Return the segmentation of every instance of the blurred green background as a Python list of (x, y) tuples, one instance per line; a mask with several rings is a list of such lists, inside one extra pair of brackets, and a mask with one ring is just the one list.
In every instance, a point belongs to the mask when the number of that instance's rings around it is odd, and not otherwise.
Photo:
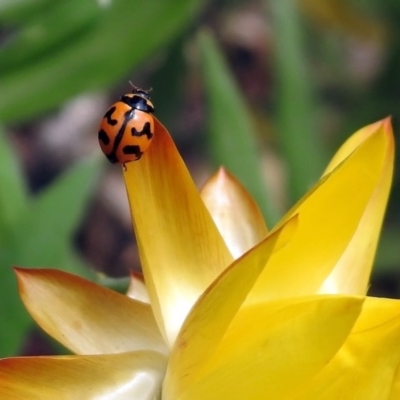
[[(157, 116), (170, 130), (199, 188), (218, 165), (224, 165), (241, 180), (258, 201), (270, 227), (317, 180), (334, 151), (356, 129), (392, 114), (395, 130), (400, 114), (400, 32), (400, 3), (394, 0), (327, 0), (233, 1), (167, 0), (0, 0), (0, 357), (16, 354), (44, 354), (55, 351), (33, 323), (21, 304), (11, 266), (61, 268), (118, 289), (125, 286), (129, 268), (141, 269), (130, 227), (129, 214), (120, 168), (107, 164), (97, 145), (97, 126), (108, 106), (130, 89), (129, 81), (144, 89), (151, 88)], [(396, 173), (370, 293), (400, 298), (400, 186), (399, 177)]]

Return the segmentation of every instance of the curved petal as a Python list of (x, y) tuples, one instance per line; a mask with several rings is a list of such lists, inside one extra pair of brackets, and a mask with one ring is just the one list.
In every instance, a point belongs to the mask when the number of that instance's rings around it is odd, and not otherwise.
[(397, 379), (400, 365), (400, 348), (399, 344), (400, 322), (400, 301), (396, 300), (366, 298), (363, 310), (348, 339), (338, 353), (324, 369), (299, 390), (294, 391), (287, 399), (300, 400), (319, 399), (324, 400), (339, 399), (348, 400), (387, 400), (398, 399), (400, 394)]
[(131, 271), (130, 276), (130, 284), (128, 288), (126, 295), (131, 298), (145, 303), (150, 303), (150, 301), (146, 286), (145, 287), (144, 279), (143, 275), (140, 273), (135, 271)]
[(342, 256), (354, 236), (370, 202), (382, 180), (382, 176), (387, 173), (387, 165), (393, 151), (393, 139), (390, 133), (384, 129), (378, 129), (361, 143), (350, 155), (329, 174), (325, 177), (283, 218), (283, 222), (296, 213), (299, 217), (299, 229), (289, 248), (285, 249), (273, 256), (248, 298), (249, 303), (268, 299), (306, 295), (317, 293), (322, 285)]
[(298, 219), (294, 218), (279, 230), (271, 235), (236, 261), (217, 278), (194, 306), (184, 323), (173, 348), (168, 366), (168, 370), (163, 389), (167, 392), (179, 392), (181, 387), (188, 387), (195, 382), (198, 370), (214, 352), (245, 299), (248, 293), (272, 254), (280, 250), (289, 243), (296, 231)]
[(16, 268), (21, 298), (29, 312), (39, 325), (50, 335), (72, 351), (79, 354), (95, 354), (116, 353), (134, 350), (154, 350), (166, 353), (167, 349), (155, 321), (150, 306), (90, 282), (82, 278), (54, 269), (24, 269)]
[(155, 120), (155, 136), (151, 146), (140, 161), (126, 164), (124, 174), (134, 228), (139, 247), (142, 266), (153, 309), (160, 328), (168, 343), (172, 345), (184, 319), (195, 302), (212, 281), (231, 263), (233, 259), (204, 204), (174, 144), (167, 131), (158, 120)]
[(346, 339), (361, 310), (363, 298), (350, 298), (334, 296), (314, 296), (305, 298), (288, 299), (252, 305), (243, 309), (230, 326), (223, 340), (212, 356), (207, 359), (205, 363), (197, 367), (196, 382), (188, 386), (181, 387), (174, 393), (163, 392), (163, 399), (195, 400), (206, 399), (226, 399), (235, 400), (250, 399), (254, 400), (275, 399), (282, 399), (285, 394), (301, 384), (322, 369), (332, 358)]
[[(392, 180), (394, 160), (394, 143), (391, 141), (379, 180), (361, 219), (357, 229), (347, 248), (331, 273), (325, 281), (320, 290), (320, 293), (342, 293), (365, 294), (367, 289), (385, 211), (389, 195)], [(348, 153), (355, 149), (357, 145), (370, 136), (377, 130), (382, 130), (389, 138), (393, 138), (393, 134), (390, 119), (387, 119), (363, 128), (354, 135), (344, 144), (328, 167), (328, 171)]]
[(128, 399), (143, 400), (154, 400), (159, 395), (167, 358), (159, 353), (148, 351), (133, 352), (107, 355), (83, 356), (44, 357), (32, 357), (10, 358), (0, 360), (0, 391), (2, 400), (73, 400), (77, 399), (94, 400), (124, 400)]
[(231, 252), (235, 259), (239, 257), (266, 237), (268, 232), (264, 219), (258, 206), (254, 200), (247, 191), (239, 182), (236, 178), (223, 168), (220, 168), (218, 172), (209, 179), (201, 191), (201, 196), (206, 206)]

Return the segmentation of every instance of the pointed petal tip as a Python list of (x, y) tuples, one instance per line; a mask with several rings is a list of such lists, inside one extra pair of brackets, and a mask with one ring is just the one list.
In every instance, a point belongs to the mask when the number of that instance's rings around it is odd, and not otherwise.
[(235, 259), (261, 241), (266, 236), (268, 231), (263, 217), (257, 204), (244, 186), (226, 169), (222, 166), (211, 176), (202, 188), (201, 193), (202, 199), (231, 252)]
[(232, 185), (233, 184), (237, 184), (241, 186), (247, 193), (247, 190), (239, 180), (224, 166), (220, 166), (220, 167), (216, 175), (222, 184), (228, 184)]
[(393, 162), (394, 153), (395, 147), (395, 141), (392, 122), (392, 116), (388, 116), (383, 119), (379, 121), (380, 125), (380, 129), (383, 136), (385, 137), (386, 145), (387, 162), (390, 164), (394, 163)]
[(225, 178), (229, 176), (232, 176), (228, 170), (227, 170), (225, 166), (221, 165), (218, 170), (216, 174), (220, 179)]
[(23, 289), (26, 279), (29, 279), (29, 276), (33, 273), (37, 272), (39, 270), (37, 269), (25, 268), (21, 267), (13, 266), (13, 269), (17, 279), (18, 289), (19, 287), (19, 289), (20, 294)]
[(156, 324), (150, 305), (143, 302), (130, 299), (128, 297), (98, 285), (85, 279), (60, 270), (52, 269), (20, 269), (18, 279), (19, 292), (21, 299), (29, 313), (45, 332), (74, 352), (80, 354), (118, 353), (122, 351), (141, 350), (154, 350), (166, 353), (167, 349)]
[(372, 127), (376, 126), (376, 128), (371, 131), (375, 131), (382, 127), (383, 132), (387, 135), (389, 140), (393, 142), (393, 126), (392, 121), (393, 117), (390, 115), (376, 122), (366, 126), (367, 127)]
[(388, 137), (391, 143), (392, 142), (394, 141), (393, 129), (392, 120), (392, 116), (387, 116), (387, 117), (381, 120), (382, 125), (384, 132)]
[(20, 267), (14, 266), (13, 269), (15, 273), (20, 292), (26, 284), (29, 279), (40, 279), (40, 277), (45, 279), (52, 275), (55, 277), (60, 273), (62, 274), (62, 271), (52, 268), (30, 268)]
[(12, 268), (17, 276), (24, 274), (24, 273), (26, 270), (26, 268), (19, 267), (17, 266), (13, 266)]
[(44, 274), (48, 272), (54, 271), (58, 271), (56, 269), (52, 268), (30, 268), (17, 266), (13, 266), (12, 268), (17, 276), (21, 276), (21, 277), (29, 275), (33, 275)]
[(230, 179), (234, 179), (233, 175), (223, 166), (221, 165), (207, 180), (200, 191), (203, 192), (203, 190), (207, 190), (210, 185), (210, 184), (214, 184), (219, 183), (217, 184), (223, 185), (226, 181)]
[(142, 273), (137, 271), (131, 270), (130, 273), (130, 283), (126, 295), (131, 298), (145, 303), (150, 303), (149, 295), (144, 281), (144, 277)]

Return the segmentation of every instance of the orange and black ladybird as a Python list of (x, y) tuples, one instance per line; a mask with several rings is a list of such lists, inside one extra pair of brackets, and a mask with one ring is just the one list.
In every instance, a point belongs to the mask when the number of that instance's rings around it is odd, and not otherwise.
[(123, 95), (105, 114), (101, 122), (98, 133), (98, 138), (101, 149), (111, 163), (119, 163), (124, 164), (128, 162), (139, 160), (143, 154), (149, 147), (154, 136), (154, 121), (153, 117), (154, 107), (150, 99), (148, 91), (134, 87), (131, 93)]

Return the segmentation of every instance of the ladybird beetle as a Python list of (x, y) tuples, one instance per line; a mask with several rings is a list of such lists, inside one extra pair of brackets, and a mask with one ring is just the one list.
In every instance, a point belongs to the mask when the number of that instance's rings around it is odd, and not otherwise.
[(119, 163), (124, 164), (128, 162), (139, 160), (143, 154), (149, 147), (154, 135), (154, 120), (152, 115), (154, 108), (147, 91), (134, 87), (131, 93), (123, 95), (105, 114), (101, 122), (98, 133), (98, 138), (101, 149), (111, 163)]

